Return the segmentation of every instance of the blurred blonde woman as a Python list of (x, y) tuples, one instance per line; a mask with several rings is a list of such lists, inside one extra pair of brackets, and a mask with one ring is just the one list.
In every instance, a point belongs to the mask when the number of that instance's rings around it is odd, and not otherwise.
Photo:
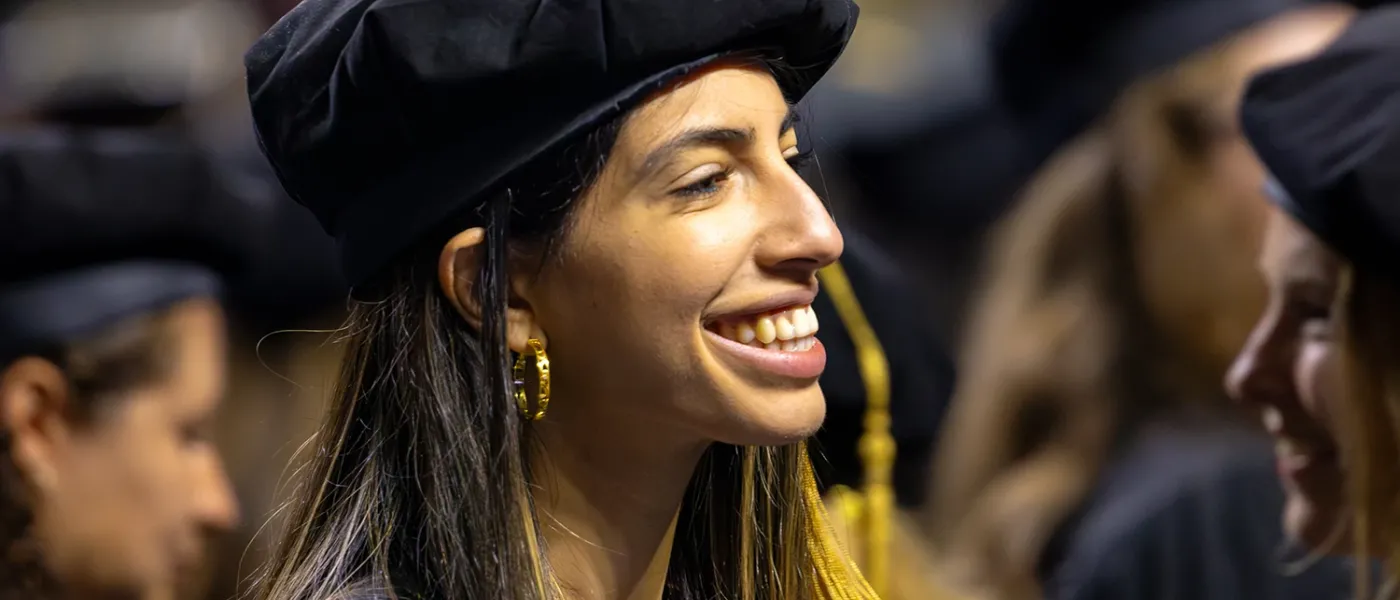
[(1230, 413), (1219, 383), (1263, 306), (1264, 288), (1253, 266), (1268, 209), (1262, 195), (1263, 170), (1232, 123), (1246, 77), (1263, 67), (1312, 54), (1342, 27), (1353, 11), (1333, 4), (1301, 8), (1283, 2), (1183, 2), (1012, 2), (996, 23), (997, 64), (1006, 104), (1026, 121), (1031, 147), (1049, 157), (994, 240), (983, 293), (976, 304), (963, 355), (961, 379), (945, 429), (927, 522), (948, 568), (968, 589), (992, 598), (1236, 599), (1315, 598), (1344, 589), (1345, 577), (1330, 564), (1285, 581), (1277, 511), (1261, 516), (1259, 507), (1281, 505), (1268, 445)]
[[(1340, 456), (1332, 459), (1315, 444), (1299, 444), (1286, 437), (1280, 440), (1282, 472), (1296, 487), (1327, 468), (1339, 469), (1348, 493), (1335, 495), (1330, 503), (1314, 502), (1316, 512), (1352, 517), (1337, 524), (1341, 533), (1349, 525), (1349, 549), (1358, 556), (1382, 558), (1386, 572), (1381, 582), (1367, 569), (1356, 570), (1357, 598), (1397, 598), (1396, 575), (1400, 573), (1400, 447), (1400, 372), (1396, 366), (1400, 358), (1400, 274), (1395, 260), (1400, 251), (1400, 91), (1400, 8), (1385, 8), (1363, 14), (1330, 48), (1315, 59), (1266, 73), (1252, 83), (1242, 113), (1246, 133), (1277, 181), (1274, 197), (1287, 216), (1286, 225), (1299, 229), (1337, 263), (1335, 312), (1339, 321), (1340, 366), (1338, 394), (1324, 395), (1314, 412), (1323, 416)], [(1348, 546), (1328, 542), (1318, 550), (1347, 552)], [(1295, 268), (1304, 256), (1282, 266)]]

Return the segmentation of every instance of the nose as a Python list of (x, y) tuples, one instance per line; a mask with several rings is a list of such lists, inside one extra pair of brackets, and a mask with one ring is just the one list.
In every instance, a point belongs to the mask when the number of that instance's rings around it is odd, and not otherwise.
[(764, 188), (766, 198), (759, 198), (771, 216), (770, 224), (759, 245), (758, 260), (765, 269), (801, 279), (811, 278), (819, 269), (835, 262), (843, 252), (844, 240), (824, 202), (801, 177), (784, 162)]
[(1259, 404), (1279, 395), (1288, 393), (1291, 380), (1290, 364), (1279, 362), (1276, 318), (1266, 314), (1251, 333), (1242, 349), (1228, 369), (1224, 383), (1227, 394), (1235, 401), (1245, 405)]
[(196, 518), (204, 529), (217, 533), (227, 532), (237, 526), (240, 518), (238, 503), (232, 490), (232, 486), (221, 461), (215, 454), (208, 459), (203, 479), (195, 488), (194, 508)]

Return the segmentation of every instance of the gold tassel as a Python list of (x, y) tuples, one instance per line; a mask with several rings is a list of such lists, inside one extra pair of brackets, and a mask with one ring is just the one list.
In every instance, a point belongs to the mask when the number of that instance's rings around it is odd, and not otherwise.
[(890, 400), (890, 376), (888, 359), (839, 261), (821, 270), (819, 276), (824, 289), (832, 301), (855, 346), (858, 364), (865, 388), (867, 405), (864, 417), (864, 430), (858, 446), (863, 468), (862, 498), (855, 504), (863, 509), (859, 519), (851, 521), (860, 526), (864, 555), (861, 567), (874, 590), (883, 596), (889, 593), (889, 556), (895, 507), (892, 478), (897, 446), (891, 433)]
[(832, 530), (810, 461), (806, 456), (805, 448), (800, 462), (803, 499), (808, 515), (807, 546), (815, 566), (818, 597), (827, 600), (878, 600), (879, 596), (862, 575), (860, 571), (851, 561)]

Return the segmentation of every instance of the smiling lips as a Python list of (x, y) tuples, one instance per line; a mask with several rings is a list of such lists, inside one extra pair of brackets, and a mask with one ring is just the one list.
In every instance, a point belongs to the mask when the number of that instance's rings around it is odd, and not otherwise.
[(1275, 451), (1280, 475), (1290, 478), (1296, 478), (1305, 472), (1317, 468), (1337, 465), (1336, 446), (1324, 436), (1315, 433), (1310, 435), (1288, 430), (1282, 412), (1271, 407), (1264, 410), (1262, 417), (1264, 427), (1275, 439)]
[(816, 334), (819, 329), (819, 322), (810, 304), (789, 308), (779, 312), (759, 315), (749, 315), (727, 319), (710, 326), (710, 330), (731, 341), (755, 348), (784, 352), (809, 352), (816, 344)]
[(776, 311), (766, 311), (721, 318), (705, 325), (706, 335), (721, 358), (739, 372), (761, 380), (773, 381), (770, 376), (775, 375), (790, 382), (795, 380), (803, 386), (812, 385), (824, 370), (826, 361), (825, 348), (815, 335), (819, 328), (818, 320), (809, 302)]

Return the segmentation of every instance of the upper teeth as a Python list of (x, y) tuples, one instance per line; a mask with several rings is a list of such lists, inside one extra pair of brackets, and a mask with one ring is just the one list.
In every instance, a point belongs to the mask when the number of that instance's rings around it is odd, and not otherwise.
[(816, 316), (810, 305), (785, 310), (778, 313), (746, 318), (740, 321), (727, 321), (718, 325), (718, 333), (725, 338), (744, 344), (771, 350), (798, 351), (809, 350), (815, 343), (814, 335), (819, 329), (819, 324)]

